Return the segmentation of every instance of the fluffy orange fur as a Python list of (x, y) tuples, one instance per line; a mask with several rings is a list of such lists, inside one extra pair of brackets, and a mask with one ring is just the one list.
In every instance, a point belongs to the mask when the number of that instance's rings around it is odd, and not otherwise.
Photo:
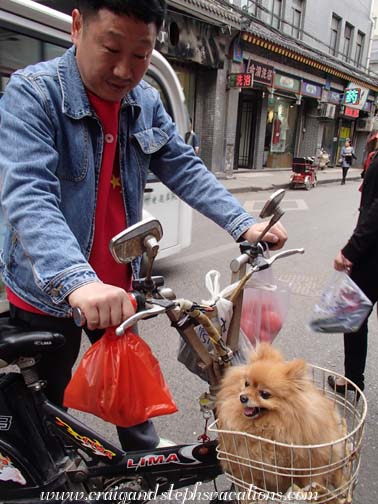
[[(254, 437), (235, 436), (231, 434), (220, 433), (219, 440), (220, 451), (232, 454), (227, 460), (220, 460), (224, 470), (239, 479), (262, 490), (285, 493), (291, 485), (295, 484), (302, 488), (314, 481), (328, 488), (331, 483), (335, 489), (342, 483), (342, 460), (345, 448), (342, 442), (330, 446), (295, 449), (270, 443), (265, 440), (298, 445), (316, 445), (335, 441), (343, 437), (342, 424), (334, 403), (319, 391), (307, 375), (306, 364), (303, 360), (284, 361), (282, 355), (270, 345), (264, 343), (252, 354), (250, 363), (246, 365), (230, 368), (222, 381), (216, 404), (219, 429), (244, 432), (265, 439), (261, 440)], [(246, 466), (252, 462), (252, 469)], [(330, 462), (336, 466), (329, 467)]]

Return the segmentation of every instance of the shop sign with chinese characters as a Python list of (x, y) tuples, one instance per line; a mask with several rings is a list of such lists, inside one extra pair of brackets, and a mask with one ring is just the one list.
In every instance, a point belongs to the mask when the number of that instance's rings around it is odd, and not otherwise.
[(247, 65), (247, 72), (253, 75), (254, 82), (267, 85), (265, 86), (271, 87), (273, 83), (274, 69), (272, 66), (265, 65), (258, 62), (255, 62), (250, 59)]
[(336, 104), (340, 104), (342, 98), (342, 94), (338, 92), (330, 90), (324, 89), (323, 88), (322, 94), (321, 101), (324, 102)]
[(369, 94), (369, 89), (359, 86), (351, 82), (344, 91), (344, 105), (355, 108), (360, 110), (363, 109)]
[(346, 106), (344, 109), (344, 116), (350, 117), (353, 118), (358, 118), (359, 116), (359, 110), (355, 108), (353, 108)]
[(253, 75), (250, 73), (231, 73), (228, 77), (228, 87), (231, 88), (251, 88), (253, 85)]
[(320, 99), (322, 95), (322, 87), (319, 85), (305, 81), (302, 81), (301, 88), (301, 94), (307, 96), (312, 97), (318, 99)]
[(274, 87), (282, 89), (296, 93), (299, 93), (300, 87), (300, 82), (299, 80), (289, 76), (277, 73), (275, 73), (274, 78)]

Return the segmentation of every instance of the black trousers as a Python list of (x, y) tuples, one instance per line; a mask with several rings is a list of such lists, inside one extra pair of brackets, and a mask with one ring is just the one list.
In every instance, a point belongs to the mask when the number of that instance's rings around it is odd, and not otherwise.
[[(36, 314), (18, 308), (10, 304), (10, 312), (11, 318), (23, 323), (26, 329), (47, 331), (60, 333), (64, 335), (66, 340), (65, 346), (57, 351), (43, 354), (41, 359), (38, 363), (38, 370), (40, 378), (46, 381), (45, 394), (51, 402), (59, 406), (63, 406), (64, 391), (71, 378), (72, 369), (79, 353), (81, 341), (82, 329), (77, 327), (71, 318), (60, 318)], [(159, 439), (152, 421), (148, 421), (130, 428), (116, 427), (122, 448), (127, 451), (142, 449), (151, 449), (157, 446)], [(86, 334), (93, 345), (103, 334), (105, 330), (98, 330), (92, 331), (86, 330)]]
[(347, 174), (350, 167), (351, 166), (345, 166), (347, 167), (342, 167), (342, 180), (345, 181), (346, 179)]
[[(344, 334), (344, 362), (345, 376), (350, 379), (363, 390), (364, 388), (364, 375), (366, 363), (368, 344), (368, 322), (369, 314), (358, 331)], [(378, 301), (378, 273), (376, 270), (377, 266), (371, 261), (365, 261), (362, 265), (352, 268), (351, 277), (354, 281), (374, 304)]]

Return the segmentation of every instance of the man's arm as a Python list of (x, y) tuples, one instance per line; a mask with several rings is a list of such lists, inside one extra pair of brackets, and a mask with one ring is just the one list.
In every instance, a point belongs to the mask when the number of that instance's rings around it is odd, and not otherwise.
[[(150, 167), (153, 173), (179, 197), (195, 209), (212, 220), (228, 232), (236, 241), (245, 236), (252, 241), (258, 236), (260, 231), (265, 225), (256, 223), (256, 219), (244, 210), (236, 198), (229, 192), (225, 188), (212, 172), (206, 168), (201, 159), (194, 155), (192, 147), (186, 145), (178, 133), (171, 119), (164, 109), (157, 96), (153, 126), (163, 130), (168, 139), (165, 145), (152, 157)], [(276, 240), (275, 248), (282, 246), (287, 237), (283, 227), (279, 226), (266, 235), (266, 241)]]

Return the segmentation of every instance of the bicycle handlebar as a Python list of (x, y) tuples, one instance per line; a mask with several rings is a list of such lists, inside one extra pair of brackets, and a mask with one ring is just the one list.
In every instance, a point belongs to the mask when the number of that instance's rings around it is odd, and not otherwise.
[[(190, 301), (185, 302), (189, 305), (182, 304), (186, 300), (179, 300), (173, 301), (153, 299), (145, 299), (145, 304), (138, 303), (139, 310), (116, 328), (115, 332), (117, 336), (122, 336), (125, 332), (127, 328), (131, 327), (141, 320), (165, 313), (168, 310), (177, 307), (182, 311), (186, 311), (194, 304)], [(268, 268), (278, 259), (296, 254), (303, 254), (305, 249), (301, 248), (285, 250), (278, 253), (269, 258), (265, 258), (261, 253), (259, 244), (251, 245), (251, 249), (257, 246), (258, 253), (255, 256), (244, 253), (231, 261), (230, 267), (233, 273), (237, 273), (243, 265), (250, 263), (252, 267), (251, 273)], [(80, 327), (84, 326), (86, 322), (85, 316), (78, 306), (72, 309), (72, 314), (75, 324)]]
[(264, 256), (260, 255), (256, 257), (251, 257), (248, 253), (244, 253), (237, 257), (232, 260), (230, 264), (230, 268), (233, 273), (237, 273), (244, 264), (251, 263), (252, 267), (256, 271), (270, 267), (275, 260), (290, 256), (298, 253), (303, 255), (304, 251), (304, 248), (300, 248), (296, 249), (291, 249), (282, 251), (269, 258), (265, 258)]

